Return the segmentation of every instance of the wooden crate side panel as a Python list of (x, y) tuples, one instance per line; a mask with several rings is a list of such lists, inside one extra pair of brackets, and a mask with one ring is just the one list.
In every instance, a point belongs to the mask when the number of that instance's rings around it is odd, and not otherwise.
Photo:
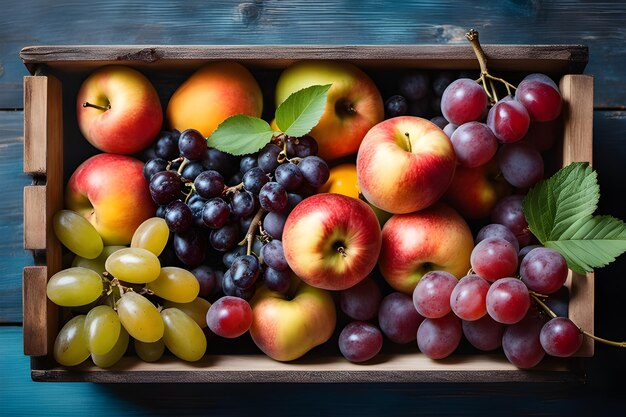
[(58, 321), (58, 308), (46, 298), (46, 286), (48, 279), (48, 272), (45, 266), (24, 267), (22, 284), (23, 288), (23, 347), (25, 355), (34, 356), (43, 356), (52, 351), (52, 347), (57, 333)]
[(63, 119), (62, 87), (59, 80), (50, 76), (25, 77), (24, 144), (24, 171), (35, 175), (37, 184), (45, 181), (45, 185), (26, 186), (24, 190), (24, 249), (41, 251), (44, 264), (23, 269), (23, 300), (24, 350), (26, 354), (34, 356), (46, 355), (50, 350), (58, 329), (58, 309), (46, 299), (46, 285), (49, 277), (61, 269), (62, 248), (53, 231), (52, 222), (53, 215), (63, 207)]
[[(560, 88), (563, 99), (563, 112), (564, 123), (562, 157), (562, 165), (566, 166), (573, 162), (593, 162), (593, 77), (588, 75), (565, 75), (560, 81)], [(591, 333), (594, 333), (594, 273), (583, 275), (577, 274), (572, 272), (568, 280), (570, 291), (569, 318), (583, 329)], [(591, 357), (594, 352), (594, 341), (586, 336), (577, 356)]]

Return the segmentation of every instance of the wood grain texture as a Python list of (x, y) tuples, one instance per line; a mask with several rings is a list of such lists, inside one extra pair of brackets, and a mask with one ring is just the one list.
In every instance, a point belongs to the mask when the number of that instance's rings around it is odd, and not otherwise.
[(27, 7), (19, 0), (3, 1), (3, 12), (0, 16), (0, 66), (3, 75), (0, 79), (0, 108), (20, 108), (22, 95), (21, 77), (27, 73), (18, 56), (21, 49), (29, 45), (63, 45), (82, 44), (111, 45), (206, 45), (311, 44), (356, 45), (379, 44), (465, 44), (463, 33), (473, 27), (478, 29), (485, 44), (588, 44), (592, 55), (586, 72), (598, 76), (596, 102), (597, 107), (625, 106), (626, 86), (620, 81), (626, 62), (626, 53), (618, 41), (625, 38), (626, 3), (620, 1), (598, 2), (591, 0), (524, 1), (512, 0), (490, 3), (489, 8), (480, 2), (468, 0), (411, 0), (400, 2), (386, 2), (378, 0), (364, 0), (357, 3), (326, 0), (313, 2), (302, 0), (282, 1), (278, 0), (254, 1), (215, 0), (209, 6), (202, 0), (187, 1), (184, 6), (165, 0), (157, 0), (147, 3), (140, 0), (103, 2), (68, 0), (57, 1), (52, 8), (47, 0), (30, 0)]
[(23, 188), (32, 181), (28, 176), (22, 173), (23, 162), (23, 112), (0, 112), (0, 194), (2, 201), (0, 208), (0, 323), (18, 323), (22, 321), (21, 287), (22, 267), (32, 264), (32, 257), (23, 248)]
[[(592, 76), (586, 75), (566, 75), (560, 81), (559, 86), (563, 100), (562, 117), (564, 121), (562, 155), (562, 165), (566, 166), (574, 162), (593, 162), (593, 112), (594, 80)], [(578, 274), (570, 271), (567, 284), (570, 292), (569, 317), (580, 327), (592, 334), (594, 333), (594, 273)], [(582, 356), (593, 356), (594, 348), (594, 341), (590, 338), (585, 338), (583, 344), (576, 354)]]

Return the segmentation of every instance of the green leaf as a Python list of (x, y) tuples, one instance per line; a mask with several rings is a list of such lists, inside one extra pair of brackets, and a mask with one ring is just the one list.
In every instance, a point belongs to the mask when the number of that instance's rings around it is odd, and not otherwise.
[(538, 238), (543, 245), (559, 251), (566, 259), (569, 267), (577, 273), (591, 272), (595, 268), (605, 266), (626, 251), (626, 226), (621, 220), (608, 216), (592, 216), (597, 207), (600, 193), (596, 174), (587, 163), (576, 162), (563, 168), (550, 178), (539, 183), (529, 191), (524, 199), (522, 207), (531, 232)]
[(224, 120), (215, 130), (207, 140), (208, 146), (233, 155), (243, 155), (256, 152), (272, 140), (274, 132), (268, 123), (262, 119), (241, 114), (232, 116)]
[(290, 95), (284, 102), (280, 104), (275, 113), (276, 123), (280, 130), (289, 136), (300, 137), (307, 134), (316, 126), (325, 110), (327, 93), (332, 84), (327, 85), (316, 85), (305, 88)]

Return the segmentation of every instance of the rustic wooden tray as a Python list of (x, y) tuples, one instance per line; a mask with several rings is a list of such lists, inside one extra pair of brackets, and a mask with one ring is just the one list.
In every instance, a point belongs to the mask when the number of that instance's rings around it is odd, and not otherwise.
[[(102, 65), (114, 63), (132, 66), (146, 73), (155, 85), (165, 103), (174, 88), (194, 70), (207, 62), (221, 60), (236, 60), (249, 67), (263, 86), (264, 80), (273, 80), (281, 69), (300, 59), (334, 59), (352, 62), (379, 76), (403, 68), (444, 69), (478, 69), (478, 64), (469, 45), (397, 45), (389, 46), (40, 46), (23, 48), (20, 56), (32, 75), (24, 78), (24, 172), (33, 175), (33, 185), (24, 188), (24, 248), (33, 251), (35, 265), (23, 270), (24, 354), (31, 356), (32, 379), (39, 381), (154, 382), (436, 382), (581, 381), (583, 377), (580, 357), (563, 360), (545, 359), (539, 367), (523, 372), (508, 363), (503, 354), (457, 354), (438, 362), (424, 357), (416, 348), (387, 352), (371, 363), (360, 365), (350, 363), (331, 350), (317, 349), (293, 363), (280, 363), (253, 351), (236, 354), (208, 354), (198, 363), (191, 364), (167, 357), (156, 363), (144, 363), (132, 356), (126, 357), (112, 368), (105, 370), (89, 365), (68, 368), (57, 366), (51, 358), (51, 349), (60, 325), (59, 309), (46, 298), (46, 285), (48, 278), (62, 267), (62, 248), (52, 232), (51, 218), (62, 206), (65, 175), (93, 150), (86, 146), (77, 129), (74, 111), (75, 94), (80, 83), (89, 72)], [(543, 72), (558, 78), (564, 103), (562, 118), (563, 134), (559, 156), (560, 165), (592, 159), (593, 77), (581, 74), (587, 62), (587, 47), (574, 45), (484, 45), (491, 71), (515, 74)], [(592, 333), (594, 324), (594, 296), (593, 273), (583, 277), (570, 274), (567, 283), (570, 289), (569, 315), (578, 325)], [(593, 341), (587, 338), (576, 356), (588, 357), (593, 355)]]

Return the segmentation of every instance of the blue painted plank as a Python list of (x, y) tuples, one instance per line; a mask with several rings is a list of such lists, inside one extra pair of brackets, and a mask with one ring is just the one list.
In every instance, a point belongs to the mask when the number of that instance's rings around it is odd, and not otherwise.
[(22, 321), (21, 284), (22, 267), (32, 264), (30, 254), (23, 250), (23, 187), (31, 182), (29, 177), (22, 173), (23, 167), (23, 111), (0, 112), (0, 254), (0, 323), (18, 323)]
[(21, 77), (27, 73), (17, 56), (21, 48), (28, 45), (57, 44), (318, 44), (432, 44), (464, 42), (463, 33), (471, 27), (480, 30), (482, 42), (498, 44), (552, 44), (559, 43), (588, 44), (591, 54), (587, 72), (596, 76), (596, 107), (626, 106), (626, 85), (622, 81), (626, 64), (626, 49), (621, 45), (626, 36), (626, 3), (622, 1), (598, 2), (594, 0), (571, 1), (512, 0), (486, 3), (473, 0), (414, 0), (398, 1), (362, 0), (358, 2), (325, 0), (255, 1), (218, 0), (214, 1), (192, 0), (181, 3), (164, 0), (129, 0), (94, 1), (60, 0), (52, 3), (47, 0), (32, 0), (26, 3), (19, 0), (4, 0), (0, 21), (0, 108), (22, 108)]

